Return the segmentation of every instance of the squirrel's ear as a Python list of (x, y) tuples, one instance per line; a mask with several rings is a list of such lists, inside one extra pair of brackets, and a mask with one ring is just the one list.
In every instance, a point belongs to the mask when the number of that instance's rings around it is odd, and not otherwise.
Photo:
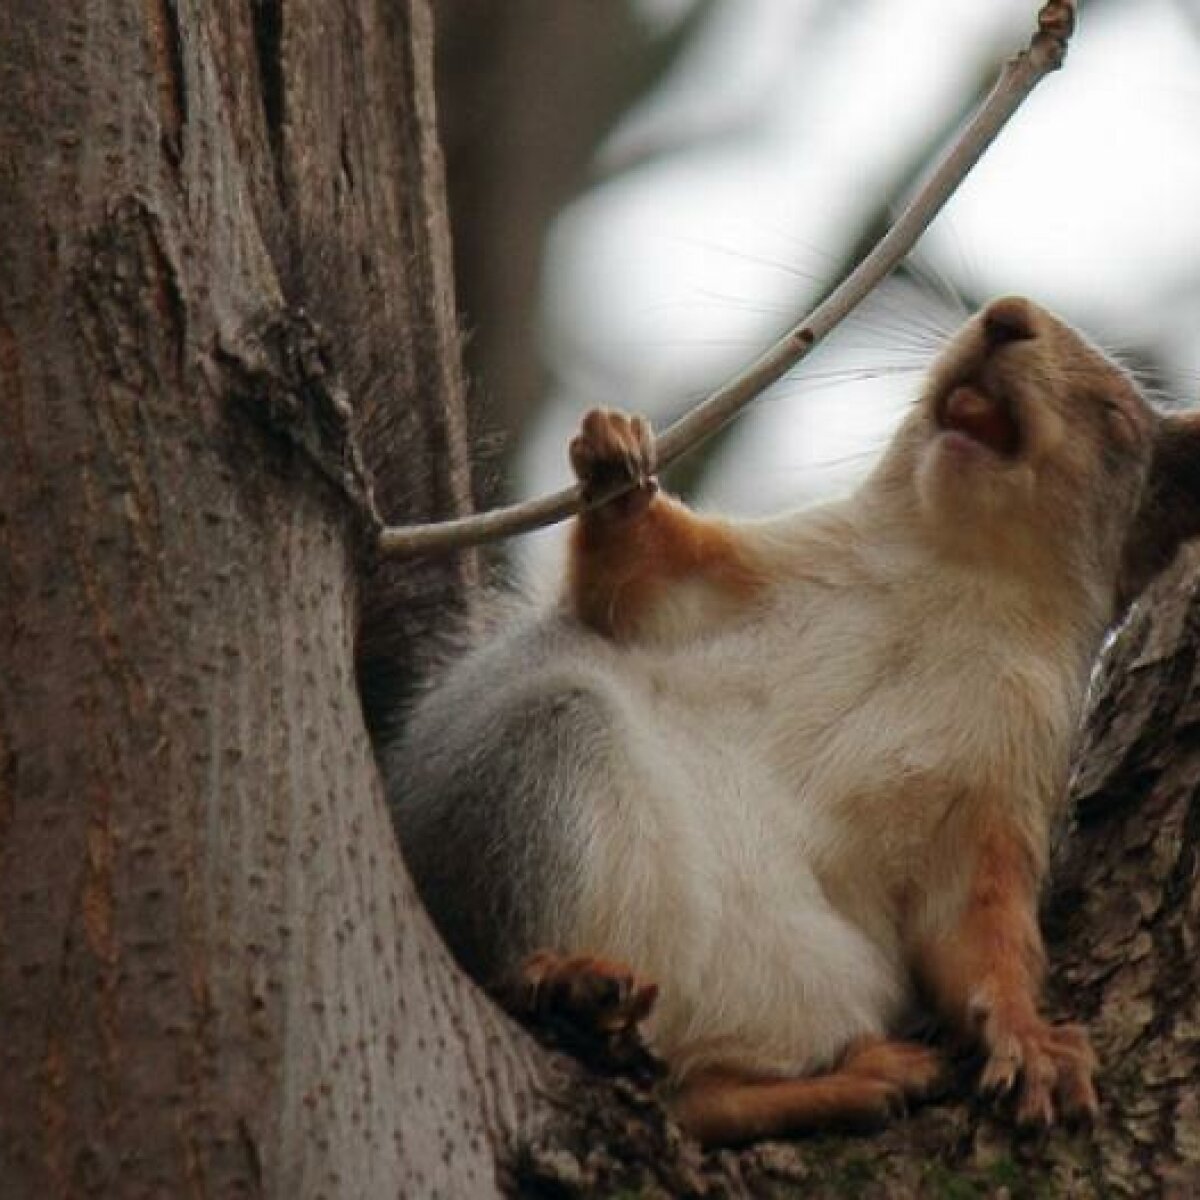
[(1185, 542), (1200, 535), (1200, 411), (1161, 417), (1156, 432), (1156, 439), (1141, 505), (1126, 540), (1118, 596), (1120, 608), (1124, 608), (1160, 573), (1172, 563), (1180, 546)]

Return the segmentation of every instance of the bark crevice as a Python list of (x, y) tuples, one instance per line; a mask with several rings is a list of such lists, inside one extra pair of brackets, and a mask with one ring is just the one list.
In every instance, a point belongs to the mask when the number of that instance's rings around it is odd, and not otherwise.
[(283, 0), (252, 0), (252, 29), (259, 79), (260, 92), (267, 139), (273, 162), (276, 188), (282, 201), (286, 201), (287, 191), (285, 152), (286, 87), (283, 53)]
[(381, 526), (370, 482), (356, 439), (354, 412), (332, 366), (330, 353), (315, 323), (302, 312), (275, 311), (244, 327), (236, 342), (218, 342), (213, 357), (223, 376), (223, 389), (233, 409), (264, 435), (278, 469), (288, 472), (297, 457), (308, 465), (347, 502), (355, 522), (362, 551), (370, 550)]
[(181, 165), (184, 150), (183, 131), (188, 119), (188, 101), (181, 31), (177, 8), (178, 0), (147, 0), (147, 31), (151, 40), (157, 83), (161, 129), (160, 140), (163, 152), (172, 167)]

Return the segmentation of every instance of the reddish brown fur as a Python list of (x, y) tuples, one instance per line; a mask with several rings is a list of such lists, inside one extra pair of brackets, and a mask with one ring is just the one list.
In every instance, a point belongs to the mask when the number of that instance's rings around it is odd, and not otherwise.
[(1071, 1026), (1052, 1027), (1037, 1012), (1045, 956), (1037, 921), (1037, 867), (1033, 852), (1014, 829), (996, 824), (982, 834), (969, 898), (957, 927), (950, 935), (921, 947), (917, 967), (939, 1010), (964, 1032), (980, 1033), (989, 1057), (982, 1079), (983, 1088), (1007, 1093), (1020, 1082), (1017, 1115), (1024, 1122), (1051, 1123), (1054, 1115), (1054, 1095), (1067, 1115), (1087, 1115), (1095, 1112), (1096, 1100), (1091, 1081), (1093, 1059), (1083, 1031)]
[(625, 965), (588, 955), (564, 956), (552, 950), (540, 950), (529, 956), (522, 964), (512, 999), (513, 1006), (532, 1015), (543, 1015), (553, 1012), (568, 1016), (574, 1021), (596, 1032), (605, 1034), (632, 1029), (648, 1016), (658, 994), (657, 985), (641, 980)]
[(722, 522), (698, 517), (679, 503), (658, 494), (638, 514), (610, 513), (606, 507), (582, 515), (574, 526), (568, 577), (569, 598), (579, 618), (598, 632), (619, 639), (630, 637), (642, 626), (647, 615), (670, 588), (687, 579), (702, 580), (724, 598), (735, 601), (750, 601), (762, 584), (762, 578), (730, 528)]
[(653, 435), (646, 419), (605, 408), (588, 411), (570, 448), (571, 463), (587, 501), (623, 484), (627, 491), (581, 514), (573, 528), (567, 578), (569, 600), (578, 618), (605, 636), (623, 640), (646, 631), (652, 611), (670, 589), (688, 580), (709, 586), (717, 600), (734, 603), (752, 598), (763, 578), (728, 522), (696, 516), (681, 504), (658, 493), (654, 478), (655, 454)]
[(675, 1116), (689, 1133), (705, 1142), (737, 1143), (799, 1130), (834, 1125), (878, 1124), (902, 1108), (906, 1098), (925, 1095), (939, 1076), (939, 1060), (928, 1047), (873, 1038), (852, 1048), (838, 1069), (816, 1077), (796, 1079), (760, 1079), (723, 1071), (707, 1071), (691, 1078), (682, 1089), (673, 1107)]
[(939, 1009), (965, 1030), (970, 1026), (972, 998), (983, 989), (999, 997), (1034, 996), (1040, 986), (1044, 957), (1036, 917), (1037, 872), (1030, 852), (1015, 832), (1001, 827), (982, 835), (968, 900), (957, 928), (950, 935), (923, 948), (921, 962), (924, 978)]

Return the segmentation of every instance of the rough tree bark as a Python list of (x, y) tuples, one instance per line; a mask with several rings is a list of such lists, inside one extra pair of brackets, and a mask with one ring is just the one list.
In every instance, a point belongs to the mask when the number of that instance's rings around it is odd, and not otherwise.
[[(467, 498), (457, 340), (431, 86), (431, 26), (424, 2), (227, 2), (14, 0), (0, 8), (0, 772), (0, 1188), (4, 1196), (484, 1196), (494, 1191), (497, 1147), (528, 1105), (534, 1058), (452, 968), (417, 907), (396, 853), (362, 716), (354, 669), (361, 553), (372, 531), (363, 474), (349, 438), (347, 395), (372, 450), (389, 445), (400, 460), (379, 503), (415, 518), (458, 511)], [(403, 578), (366, 588), (367, 628), (391, 628), (365, 655), (389, 655), (402, 677), (418, 632), (454, 605), (470, 573), (450, 562), (426, 567), (406, 604)]]
[(1027, 1194), (1038, 1185), (1072, 1194), (1191, 1194), (1200, 1184), (1195, 947), (1198, 609), (1194, 577), (1180, 572), (1134, 620), (1105, 675), (1080, 776), (1081, 822), (1063, 857), (1056, 956), (1063, 1008), (1090, 1018), (1104, 1065), (1105, 1109), (1098, 1130), (1020, 1142), (991, 1110), (954, 1096), (876, 1139), (821, 1139), (700, 1158), (634, 1084), (579, 1080), (503, 1019), (452, 966), (414, 901), (388, 827), (354, 671), (357, 648), (377, 705), (408, 684), (417, 645), (471, 587), (469, 561), (367, 571), (373, 519), (356, 430), (390, 518), (449, 515), (466, 505), (461, 386), (430, 78), (430, 28), (424, 0), (222, 0), (12, 0), (0, 9), (0, 681), (0, 1186), (4, 1198), (75, 1196), (487, 1197), (506, 1186), (541, 1195), (650, 1194)]

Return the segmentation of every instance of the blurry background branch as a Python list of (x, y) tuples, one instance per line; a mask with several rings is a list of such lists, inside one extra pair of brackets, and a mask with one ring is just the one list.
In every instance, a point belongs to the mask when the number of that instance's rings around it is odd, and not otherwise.
[[(436, 7), (440, 133), (447, 164), (457, 293), (467, 328), (466, 361), (476, 383), (476, 440), (484, 448), (499, 437), (519, 439), (547, 382), (532, 335), (537, 319), (547, 230), (564, 205), (595, 181), (595, 151), (623, 115), (667, 73), (715, 7), (714, 0), (701, 0), (665, 28), (655, 28), (625, 3), (547, 5), (543, 0), (438, 0)], [(480, 486), (480, 503), (493, 499), (485, 477)]]

